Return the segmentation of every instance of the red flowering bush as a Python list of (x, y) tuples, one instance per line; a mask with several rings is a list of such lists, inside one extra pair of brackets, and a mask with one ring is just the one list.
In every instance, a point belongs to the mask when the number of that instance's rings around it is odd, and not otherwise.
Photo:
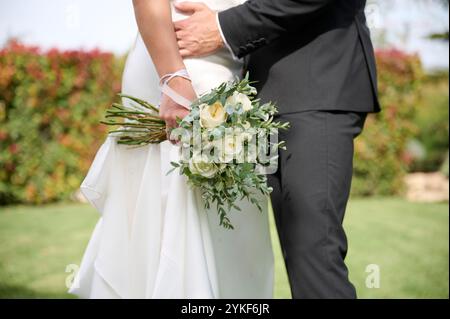
[(60, 51), (55, 49), (42, 53), (38, 48), (26, 46), (12, 40), (0, 53), (0, 205), (16, 202), (33, 203), (42, 203), (67, 198), (79, 185), (86, 172), (97, 149), (102, 142), (106, 132), (106, 128), (98, 123), (104, 111), (111, 103), (120, 89), (120, 62), (111, 54), (98, 51)]
[(409, 55), (397, 50), (389, 50), (376, 52), (377, 59), (380, 101), (382, 106), (382, 113), (370, 115), (367, 120), (364, 132), (356, 141), (355, 148), (356, 153), (353, 186), (352, 191), (353, 195), (392, 195), (401, 193), (403, 186), (403, 178), (407, 171), (411, 161), (406, 150), (406, 144), (414, 135), (417, 128), (414, 123), (416, 110), (420, 103), (422, 89), (421, 85), (424, 75), (419, 58), (415, 55)]

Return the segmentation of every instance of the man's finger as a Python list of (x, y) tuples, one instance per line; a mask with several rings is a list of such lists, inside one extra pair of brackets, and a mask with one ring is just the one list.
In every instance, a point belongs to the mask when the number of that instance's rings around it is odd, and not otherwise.
[(186, 1), (184, 2), (175, 2), (174, 5), (177, 10), (182, 12), (183, 13), (188, 14), (192, 14), (196, 12), (197, 11), (203, 10), (206, 6), (205, 4), (198, 2), (190, 2)]
[(185, 34), (181, 31), (176, 31), (176, 36), (177, 40), (179, 40), (183, 39), (183, 34)]
[(177, 42), (178, 46), (179, 49), (182, 50), (180, 49), (185, 49), (186, 47), (186, 43), (183, 41), (181, 40)]
[(188, 18), (186, 19), (185, 19), (173, 22), (174, 27), (175, 31), (179, 31), (185, 29), (188, 23), (189, 18)]
[(182, 49), (180, 50), (179, 51), (180, 55), (184, 58), (188, 57), (192, 57), (193, 55), (191, 51), (187, 49)]

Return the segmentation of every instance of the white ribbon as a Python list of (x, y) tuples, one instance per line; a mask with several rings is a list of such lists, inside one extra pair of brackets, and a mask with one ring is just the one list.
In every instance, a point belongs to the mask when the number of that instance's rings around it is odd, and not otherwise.
[(160, 80), (160, 87), (162, 94), (164, 94), (173, 100), (173, 101), (189, 110), (192, 103), (192, 102), (179, 94), (167, 85), (172, 79), (176, 77), (180, 77), (184, 78), (188, 80), (191, 80), (188, 73), (186, 69), (182, 69), (177, 71), (176, 72), (164, 75)]

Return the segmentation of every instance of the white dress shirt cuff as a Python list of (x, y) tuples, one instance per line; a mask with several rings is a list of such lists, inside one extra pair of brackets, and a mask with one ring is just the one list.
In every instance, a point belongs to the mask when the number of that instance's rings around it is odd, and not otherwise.
[(240, 59), (237, 57), (235, 55), (228, 43), (224, 35), (220, 24), (219, 15), (220, 14), (216, 13), (216, 20), (219, 31), (223, 42), (225, 46), (229, 51), (232, 56), (232, 58), (236, 61), (242, 61), (242, 59)]

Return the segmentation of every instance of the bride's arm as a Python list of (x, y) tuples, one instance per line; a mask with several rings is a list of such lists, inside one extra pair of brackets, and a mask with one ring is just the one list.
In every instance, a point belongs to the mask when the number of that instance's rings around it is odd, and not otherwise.
[(155, 64), (158, 74), (161, 76), (184, 68), (184, 63), (179, 53), (175, 34), (173, 30), (173, 26), (171, 18), (171, 10), (169, 0), (133, 0), (136, 19), (141, 36)]
[[(175, 33), (172, 22), (171, 11), (169, 0), (133, 0), (136, 19), (140, 33), (160, 77), (178, 70), (186, 68), (179, 52)], [(176, 127), (176, 118), (182, 118), (188, 114), (187, 110), (170, 99), (165, 95), (161, 101), (160, 112), (160, 116), (165, 120), (169, 127)], [(181, 95), (188, 99), (192, 100), (196, 97), (192, 85), (189, 80), (178, 77), (170, 81), (169, 86)]]

